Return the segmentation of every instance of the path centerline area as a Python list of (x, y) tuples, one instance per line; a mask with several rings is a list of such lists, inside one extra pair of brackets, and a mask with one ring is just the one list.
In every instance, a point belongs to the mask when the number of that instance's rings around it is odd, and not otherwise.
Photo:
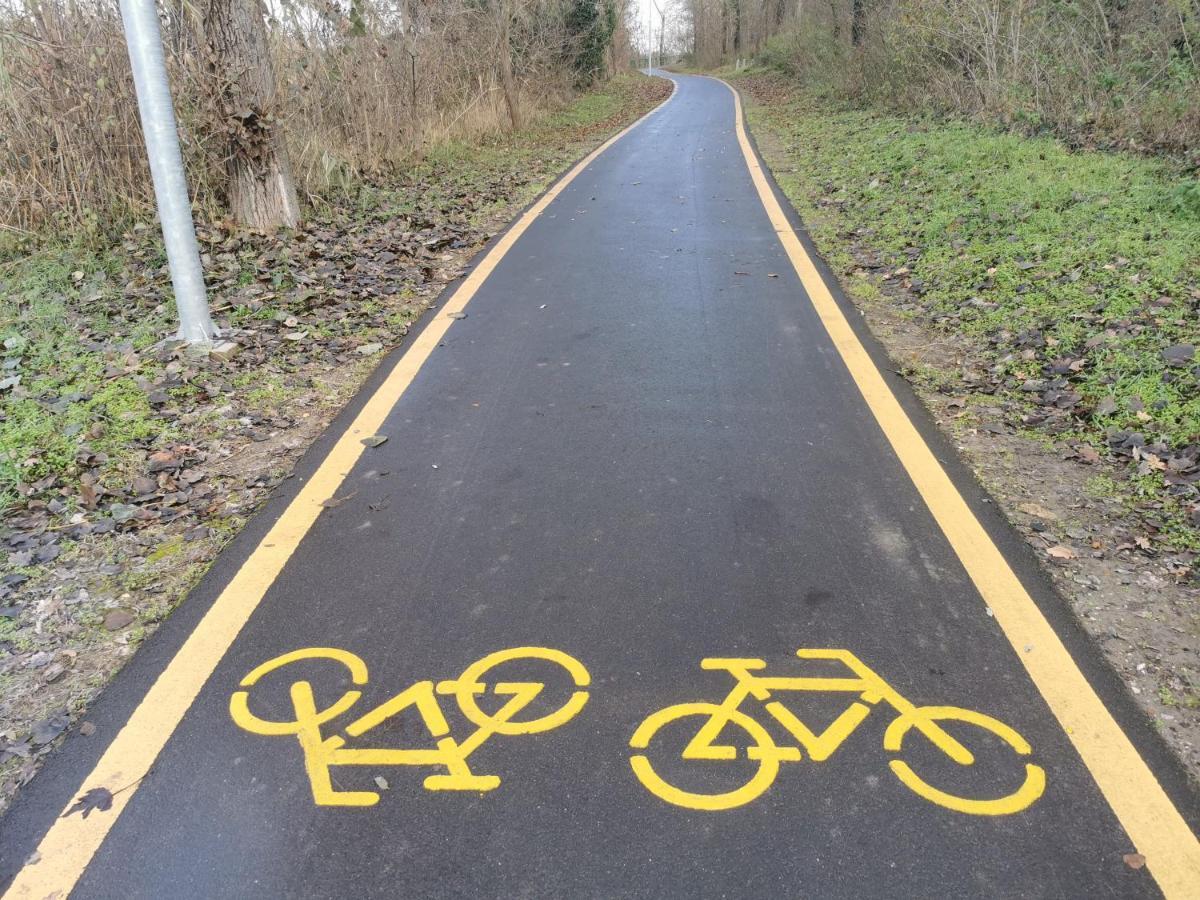
[[(1193, 896), (1200, 885), (1200, 851), (1186, 820), (1196, 801), (1069, 622), (1052, 623), (1054, 598), (1016, 539), (978, 517), (979, 489), (947, 467), (894, 394), (780, 206), (746, 137), (735, 96), (717, 81), (682, 77), (670, 102), (590, 155), (526, 212), (432, 317), (360, 407), (342, 418), (307, 462), (302, 486), (267, 510), (97, 706), (117, 735), (96, 760), (68, 750), (23, 794), (0, 835), (0, 872), (13, 896), (335, 896), (345, 892), (408, 896), (678, 896), (938, 894)], [(77, 797), (95, 788), (111, 793), (109, 808), (70, 813)]]

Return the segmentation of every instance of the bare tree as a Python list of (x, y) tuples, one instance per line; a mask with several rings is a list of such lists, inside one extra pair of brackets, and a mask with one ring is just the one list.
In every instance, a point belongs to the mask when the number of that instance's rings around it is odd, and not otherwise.
[(852, 46), (856, 47), (860, 47), (863, 43), (866, 27), (866, 0), (852, 0), (851, 37)]
[(282, 225), (296, 226), (301, 218), (283, 131), (261, 0), (205, 0), (200, 27), (204, 50), (211, 73), (210, 85), (226, 142), (229, 204), (234, 219), (240, 223), (265, 230)]
[(512, 130), (519, 131), (523, 124), (519, 94), (513, 71), (513, 59), (512, 32), (518, 0), (493, 0), (498, 20), (498, 52), (501, 82), (506, 106), (508, 111)]

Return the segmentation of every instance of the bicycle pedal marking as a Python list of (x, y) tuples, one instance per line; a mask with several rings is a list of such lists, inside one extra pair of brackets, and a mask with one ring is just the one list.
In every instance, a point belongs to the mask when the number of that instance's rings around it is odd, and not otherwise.
[[(653, 766), (647, 753), (635, 753), (629, 758), (635, 776), (646, 789), (664, 801), (692, 810), (717, 811), (732, 809), (754, 801), (772, 786), (783, 762), (826, 762), (874, 710), (888, 705), (897, 715), (884, 732), (884, 750), (901, 755), (906, 736), (915, 729), (956, 764), (974, 766), (974, 754), (938, 723), (949, 720), (985, 730), (1019, 757), (1030, 757), (1033, 749), (1019, 733), (1001, 721), (974, 710), (948, 706), (917, 706), (904, 697), (848, 650), (803, 648), (795, 652), (801, 660), (823, 660), (841, 663), (850, 675), (786, 677), (766, 675), (764, 660), (741, 658), (708, 658), (701, 660), (701, 669), (726, 671), (736, 682), (722, 702), (693, 702), (671, 705), (648, 716), (630, 738), (631, 749), (646, 751), (662, 728), (682, 719), (699, 718), (699, 725), (678, 756), (685, 761), (705, 761), (709, 766), (718, 761), (747, 760), (758, 763), (748, 781), (732, 789), (707, 793), (684, 789), (670, 782)], [(1029, 808), (1045, 791), (1046, 776), (1042, 767), (1025, 761), (1023, 779), (1017, 790), (1003, 796), (984, 799), (958, 796), (929, 784), (903, 758), (892, 758), (887, 765), (901, 783), (926, 801), (961, 813), (992, 816), (1013, 814)], [(780, 692), (840, 693), (858, 695), (820, 734), (811, 730), (793, 711), (773, 697)], [(760, 720), (740, 709), (746, 700), (756, 701), (761, 711), (796, 740), (796, 745), (778, 744)], [(739, 735), (735, 744), (718, 742), (731, 727)]]
[[(500, 776), (475, 774), (467, 759), (494, 735), (511, 736), (540, 733), (559, 727), (576, 716), (589, 699), (590, 674), (578, 660), (559, 650), (540, 647), (518, 647), (494, 652), (469, 665), (457, 679), (417, 682), (347, 724), (342, 731), (351, 738), (361, 737), (402, 712), (412, 708), (423, 723), (433, 745), (427, 748), (348, 748), (342, 734), (323, 735), (321, 727), (348, 712), (360, 700), (369, 675), (366, 664), (357, 655), (338, 648), (313, 647), (292, 651), (269, 660), (246, 675), (230, 698), (230, 714), (236, 724), (248, 732), (265, 736), (293, 736), (298, 740), (316, 806), (374, 806), (381, 797), (376, 791), (347, 791), (334, 789), (331, 769), (336, 766), (382, 766), (401, 765), (443, 767), (445, 772), (428, 775), (422, 783), (427, 790), (491, 791), (501, 786)], [(266, 676), (293, 663), (323, 659), (338, 663), (348, 672), (353, 686), (330, 706), (318, 710), (312, 685), (304, 680), (293, 681), (288, 692), (295, 718), (285, 721), (262, 719), (250, 710), (250, 691)], [(545, 681), (489, 681), (490, 670), (505, 663), (537, 659), (564, 668), (574, 688), (566, 702), (550, 712), (530, 720), (517, 717), (543, 693)], [(438, 696), (453, 696), (464, 718), (476, 729), (459, 742), (453, 735)], [(502, 700), (498, 709), (489, 713), (479, 704), (480, 697), (491, 693)]]

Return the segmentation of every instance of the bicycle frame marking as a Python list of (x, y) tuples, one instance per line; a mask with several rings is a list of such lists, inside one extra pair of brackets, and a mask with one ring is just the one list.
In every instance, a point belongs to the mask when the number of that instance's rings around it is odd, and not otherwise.
[[(354, 720), (343, 729), (347, 736), (359, 738), (410, 707), (416, 711), (436, 748), (345, 748), (346, 738), (340, 735), (323, 736), (321, 727), (349, 710), (362, 696), (361, 690), (348, 690), (328, 708), (318, 711), (311, 683), (303, 680), (293, 682), (289, 691), (295, 719), (283, 722), (261, 719), (249, 710), (249, 690), (266, 675), (294, 662), (323, 658), (343, 664), (356, 687), (368, 683), (367, 665), (357, 655), (335, 648), (304, 648), (270, 659), (247, 674), (230, 698), (230, 714), (236, 724), (248, 732), (268, 736), (293, 735), (300, 743), (315, 805), (360, 807), (376, 805), (381, 796), (375, 791), (341, 791), (334, 788), (330, 768), (337, 766), (441, 766), (447, 771), (427, 776), (423, 783), (426, 790), (493, 790), (501, 784), (500, 776), (474, 774), (467, 759), (494, 735), (517, 735), (538, 733), (556, 728), (573, 718), (587, 702), (590, 676), (583, 664), (558, 649), (522, 647), (494, 652), (470, 665), (457, 680), (419, 681)], [(490, 686), (495, 695), (510, 697), (492, 714), (479, 707), (477, 697), (488, 692), (483, 677), (488, 670), (506, 661), (536, 659), (556, 663), (567, 671), (576, 688), (563, 706), (537, 719), (520, 721), (515, 718), (543, 692), (544, 682), (496, 682)], [(454, 738), (437, 696), (453, 694), (464, 717), (476, 728), (460, 742)]]
[[(900, 753), (905, 735), (914, 727), (958, 765), (971, 766), (976, 761), (971, 751), (938, 724), (939, 720), (950, 719), (970, 723), (993, 733), (1021, 757), (1033, 752), (1024, 738), (1006, 724), (976, 711), (946, 706), (919, 707), (910, 702), (847, 649), (799, 649), (796, 654), (802, 660), (838, 660), (850, 670), (853, 677), (769, 677), (752, 674), (767, 667), (765, 660), (744, 658), (708, 658), (701, 661), (702, 669), (727, 671), (736, 681), (721, 703), (678, 703), (652, 714), (636, 730), (629, 744), (634, 750), (645, 750), (658, 730), (674, 720), (689, 716), (708, 717), (680, 754), (683, 760), (727, 761), (737, 759), (738, 747), (715, 743), (720, 735), (732, 723), (751, 736), (745, 755), (760, 765), (748, 783), (724, 793), (704, 794), (681, 790), (660, 777), (644, 754), (634, 754), (629, 760), (636, 776), (650, 792), (675, 805), (709, 811), (731, 809), (754, 800), (772, 785), (782, 762), (799, 762), (805, 752), (814, 763), (828, 760), (880, 703), (890, 706), (899, 714), (884, 733), (884, 750)], [(889, 768), (905, 786), (928, 801), (959, 812), (978, 815), (1006, 815), (1028, 808), (1045, 791), (1045, 774), (1042, 768), (1026, 762), (1024, 781), (1019, 789), (1004, 797), (980, 800), (955, 796), (929, 785), (902, 759), (889, 760)], [(775, 692), (835, 692), (855, 694), (859, 697), (818, 734), (809, 728), (790, 710), (771, 695)], [(746, 698), (754, 698), (797, 742), (799, 746), (779, 746), (763, 725), (739, 709)]]

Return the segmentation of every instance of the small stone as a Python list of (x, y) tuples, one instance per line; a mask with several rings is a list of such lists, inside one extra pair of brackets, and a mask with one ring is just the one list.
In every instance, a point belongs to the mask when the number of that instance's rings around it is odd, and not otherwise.
[(64, 666), (58, 663), (54, 663), (47, 668), (43, 675), (43, 681), (46, 683), (52, 683), (58, 680), (62, 677), (66, 670)]
[(383, 344), (376, 342), (372, 342), (357, 347), (354, 352), (360, 355), (366, 356), (370, 356), (380, 352), (383, 348)]
[(208, 354), (210, 359), (225, 360), (231, 359), (240, 352), (241, 346), (231, 341), (222, 341), (213, 345)]
[(89, 721), (84, 721), (79, 728), (79, 733), (85, 737), (89, 737), (95, 734), (97, 730), (97, 727)]

